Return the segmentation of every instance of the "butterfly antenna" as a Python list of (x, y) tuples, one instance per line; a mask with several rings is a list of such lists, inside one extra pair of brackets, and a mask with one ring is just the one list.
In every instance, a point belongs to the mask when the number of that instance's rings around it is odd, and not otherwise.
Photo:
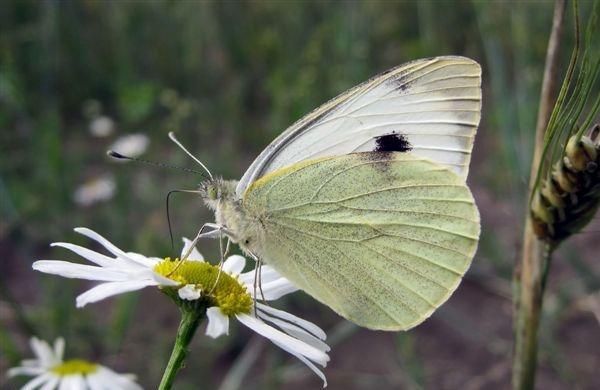
[(175, 249), (174, 244), (174, 240), (171, 221), (170, 212), (170, 198), (172, 194), (177, 193), (191, 193), (198, 194), (199, 192), (200, 191), (192, 190), (187, 190), (178, 189), (174, 190), (170, 190), (167, 194), (166, 199), (166, 212), (170, 239), (172, 250), (173, 252)]
[(211, 173), (207, 167), (198, 159), (193, 155), (178, 141), (173, 132), (169, 132), (168, 135), (171, 140), (189, 156), (203, 168), (208, 174), (211, 180), (213, 180), (213, 177)]
[(127, 156), (109, 149), (106, 154), (110, 157), (121, 160), (128, 160), (142, 163), (162, 168), (175, 169), (187, 172), (192, 173), (198, 174), (204, 177), (206, 177), (205, 173), (203, 172), (187, 168), (169, 164), (152, 161), (133, 157)]

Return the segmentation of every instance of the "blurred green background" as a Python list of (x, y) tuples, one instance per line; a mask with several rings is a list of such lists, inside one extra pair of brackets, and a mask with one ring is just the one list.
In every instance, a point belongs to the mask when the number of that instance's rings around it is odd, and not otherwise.
[[(104, 153), (121, 136), (142, 132), (150, 143), (142, 157), (194, 168), (193, 162), (167, 140), (170, 130), (219, 176), (237, 179), (265, 145), (296, 119), (331, 97), (381, 71), (416, 58), (449, 54), (465, 55), (480, 61), (484, 70), (484, 111), (469, 179), (482, 214), (483, 232), (480, 249), (464, 282), (447, 304), (416, 330), (402, 333), (374, 332), (356, 328), (304, 294), (297, 293), (277, 305), (315, 322), (328, 331), (332, 361), (326, 371), (330, 389), (497, 389), (509, 387), (512, 332), (511, 278), (518, 252), (540, 84), (553, 6), (551, 2), (406, 1), (337, 2), (61, 1), (4, 0), (0, 10), (0, 372), (31, 355), (26, 342), (32, 334), (50, 340), (62, 334), (67, 340), (67, 356), (95, 359), (118, 370), (137, 373), (144, 387), (155, 388), (167, 361), (178, 321), (178, 312), (165, 296), (154, 290), (130, 294), (76, 310), (73, 299), (91, 284), (35, 273), (29, 268), (35, 259), (78, 259), (67, 251), (48, 247), (49, 242), (64, 241), (90, 245), (72, 232), (72, 227), (87, 226), (105, 235), (123, 249), (158, 256), (172, 255), (165, 216), (165, 196), (170, 189), (195, 188), (200, 178), (190, 174), (110, 161)], [(597, 220), (562, 248), (553, 267), (541, 333), (539, 389), (600, 389), (600, 265), (597, 251), (600, 226)], [(319, 380), (293, 358), (234, 323), (229, 337), (212, 340), (198, 333), (187, 363), (176, 383), (176, 389), (289, 389), (320, 388)], [(172, 204), (174, 236), (193, 236), (201, 224), (213, 219), (195, 196), (175, 195)], [(99, 177), (114, 182), (114, 192), (104, 192), (107, 199), (95, 201), (77, 192), (82, 185), (93, 193)], [(0, 375), (0, 388), (16, 388), (23, 382)], [(217, 245), (204, 241), (199, 250), (216, 259)], [(563, 67), (567, 63), (571, 46), (565, 43)], [(582, 2), (582, 16), (589, 5)]]

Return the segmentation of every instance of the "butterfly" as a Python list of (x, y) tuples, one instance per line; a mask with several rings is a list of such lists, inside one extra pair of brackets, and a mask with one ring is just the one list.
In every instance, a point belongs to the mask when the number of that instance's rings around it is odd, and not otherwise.
[(479, 213), (466, 182), (474, 139), (481, 115), (481, 68), (474, 60), (456, 56), (445, 56), (412, 61), (382, 73), (332, 99), (296, 122), (278, 137), (259, 155), (239, 181), (210, 178), (202, 183), (199, 191), (207, 206), (214, 211), (216, 223), (204, 225), (215, 229), (198, 237), (223, 234), (253, 258), (272, 267), (301, 289), (345, 318), (363, 327), (382, 330), (406, 330), (422, 322), (450, 297), (469, 267), (476, 252), (480, 231)]

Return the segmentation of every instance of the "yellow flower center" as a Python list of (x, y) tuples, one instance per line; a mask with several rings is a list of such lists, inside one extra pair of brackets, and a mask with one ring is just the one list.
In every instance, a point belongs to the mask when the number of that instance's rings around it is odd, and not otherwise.
[(56, 366), (51, 369), (52, 372), (60, 376), (77, 375), (75, 374), (84, 375), (88, 375), (93, 373), (97, 371), (98, 365), (84, 360), (78, 359), (73, 359), (64, 362)]
[(186, 260), (179, 265), (179, 259), (171, 260), (170, 258), (166, 258), (154, 266), (154, 271), (159, 274), (180, 283), (182, 287), (189, 284), (195, 285), (200, 290), (204, 296), (209, 298), (215, 306), (219, 307), (222, 313), (229, 316), (242, 313), (249, 314), (253, 304), (253, 300), (244, 285), (240, 284), (236, 277), (233, 277), (224, 271), (220, 270), (219, 267), (205, 262)]

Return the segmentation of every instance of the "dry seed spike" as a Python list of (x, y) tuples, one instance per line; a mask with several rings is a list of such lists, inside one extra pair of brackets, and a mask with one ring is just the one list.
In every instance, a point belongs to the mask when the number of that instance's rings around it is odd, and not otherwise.
[(554, 164), (548, 176), (542, 180), (533, 198), (531, 206), (532, 219), (535, 232), (542, 239), (551, 243), (556, 244), (582, 228), (591, 220), (600, 202), (600, 149), (600, 125), (596, 124), (590, 131), (589, 135), (583, 136), (578, 141), (576, 135), (569, 138), (563, 157)]
[(600, 133), (600, 124), (596, 123), (598, 124), (595, 124), (590, 134), (590, 137), (592, 141), (596, 142), (596, 146), (600, 145), (600, 137), (599, 139), (598, 136)]

